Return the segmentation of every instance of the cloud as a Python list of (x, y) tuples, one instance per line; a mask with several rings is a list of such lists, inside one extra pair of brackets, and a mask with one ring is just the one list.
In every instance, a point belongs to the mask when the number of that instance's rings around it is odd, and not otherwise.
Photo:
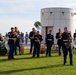
[(31, 31), (32, 27), (34, 27), (34, 22), (36, 21), (32, 20), (31, 21), (26, 19), (21, 18), (17, 18), (5, 17), (1, 18), (3, 17), (0, 17), (0, 25), (1, 25), (0, 29), (0, 33), (5, 34), (7, 32), (9, 32), (11, 27), (13, 27), (17, 26), (18, 27), (20, 31), (25, 33), (27, 30), (27, 32)]
[(73, 2), (66, 4), (66, 6), (74, 8), (76, 7), (76, 2)]
[(0, 0), (0, 23), (1, 27), (0, 28), (0, 32), (4, 34), (6, 32), (10, 31), (10, 27), (13, 26), (18, 26), (20, 30), (21, 31), (25, 32), (28, 31), (29, 32), (33, 26), (34, 22), (38, 20), (40, 20), (40, 9), (50, 7), (67, 7), (76, 9), (76, 1), (74, 0), (68, 0), (70, 1), (66, 0)]
[[(34, 10), (36, 10), (36, 11), (41, 9), (42, 8), (49, 7), (57, 6), (61, 5), (59, 3), (62, 1), (58, 0), (56, 1), (58, 2), (55, 2), (56, 0), (51, 1), (53, 0), (1, 0), (0, 2), (0, 6), (1, 12), (0, 13), (24, 13), (30, 11), (30, 12)], [(61, 2), (61, 4), (62, 4), (62, 3)]]
[(24, 13), (34, 7), (34, 4), (30, 1), (18, 0), (4, 0), (0, 1), (0, 8), (1, 12), (0, 13)]
[(0, 3), (17, 3), (25, 0), (0, 0)]

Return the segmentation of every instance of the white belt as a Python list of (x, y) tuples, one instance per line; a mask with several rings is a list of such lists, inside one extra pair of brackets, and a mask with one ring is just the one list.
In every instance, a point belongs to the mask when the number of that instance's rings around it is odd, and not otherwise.
[(8, 39), (14, 40), (14, 38), (10, 38)]
[(47, 39), (48, 41), (52, 41), (52, 39)]
[(67, 42), (69, 40), (64, 40), (62, 41)]
[(60, 39), (62, 38), (57, 38)]

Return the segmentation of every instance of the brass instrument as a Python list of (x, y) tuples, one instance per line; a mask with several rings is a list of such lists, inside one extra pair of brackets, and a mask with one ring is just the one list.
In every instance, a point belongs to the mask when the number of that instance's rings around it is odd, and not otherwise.
[(62, 37), (62, 33), (59, 34), (61, 40)]
[(15, 43), (17, 39), (18, 38), (13, 38), (14, 42)]
[(71, 46), (72, 40), (69, 36), (66, 44), (66, 48), (72, 47)]
[(40, 40), (37, 38), (38, 43), (40, 44)]
[(39, 43), (40, 46), (41, 43), (38, 37), (37, 36), (35, 41)]
[(34, 35), (31, 37), (29, 38), (34, 39)]

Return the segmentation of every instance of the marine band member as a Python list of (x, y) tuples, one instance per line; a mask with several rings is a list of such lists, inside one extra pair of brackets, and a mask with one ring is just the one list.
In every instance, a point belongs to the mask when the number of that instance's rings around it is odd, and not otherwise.
[(74, 34), (73, 35), (75, 41), (76, 38), (76, 29)]
[[(66, 61), (68, 52), (69, 52), (70, 61), (70, 65), (73, 65), (72, 56), (73, 58), (71, 46), (70, 44), (72, 43), (68, 41), (70, 39), (71, 41), (71, 37), (72, 39), (70, 32), (69, 34), (66, 26), (64, 29), (64, 32), (62, 34), (62, 43), (63, 41), (62, 46), (64, 57), (64, 65), (66, 65)], [(68, 47), (68, 45), (69, 45), (69, 46)]]
[(42, 34), (41, 36), (38, 30), (37, 33), (34, 37), (34, 47), (33, 56), (31, 57), (35, 57), (37, 53), (37, 57), (41, 56), (39, 55), (40, 53), (40, 48), (41, 42), (43, 39), (42, 38)]
[(30, 43), (30, 53), (31, 55), (32, 51), (34, 44), (34, 36), (36, 33), (35, 28), (32, 28), (32, 30), (29, 35)]
[(59, 27), (59, 32), (57, 33), (56, 34), (57, 43), (59, 48), (59, 57), (61, 55), (61, 51), (60, 50), (62, 46), (62, 35), (61, 37), (62, 33), (60, 28)]
[(8, 33), (9, 41), (8, 39), (9, 50), (8, 59), (14, 59), (14, 54), (15, 44), (17, 36), (16, 35), (13, 27), (12, 27), (10, 32)]
[(52, 34), (52, 30), (49, 30), (49, 34), (46, 35), (46, 40), (45, 38), (46, 42), (47, 49), (46, 52), (46, 56), (49, 56), (47, 55), (51, 56), (51, 48), (54, 42), (54, 36)]

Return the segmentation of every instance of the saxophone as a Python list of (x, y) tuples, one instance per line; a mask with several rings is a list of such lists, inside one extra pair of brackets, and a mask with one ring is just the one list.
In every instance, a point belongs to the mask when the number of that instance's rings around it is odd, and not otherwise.
[(62, 38), (62, 34), (61, 31), (59, 35), (60, 39)]
[(41, 45), (39, 38), (37, 38), (37, 40), (40, 46), (40, 43)]
[(69, 36), (66, 46), (66, 48), (67, 48), (71, 47), (72, 39), (71, 40)]
[(35, 40), (35, 42), (38, 42), (40, 46), (41, 43), (38, 37), (36, 35)]

